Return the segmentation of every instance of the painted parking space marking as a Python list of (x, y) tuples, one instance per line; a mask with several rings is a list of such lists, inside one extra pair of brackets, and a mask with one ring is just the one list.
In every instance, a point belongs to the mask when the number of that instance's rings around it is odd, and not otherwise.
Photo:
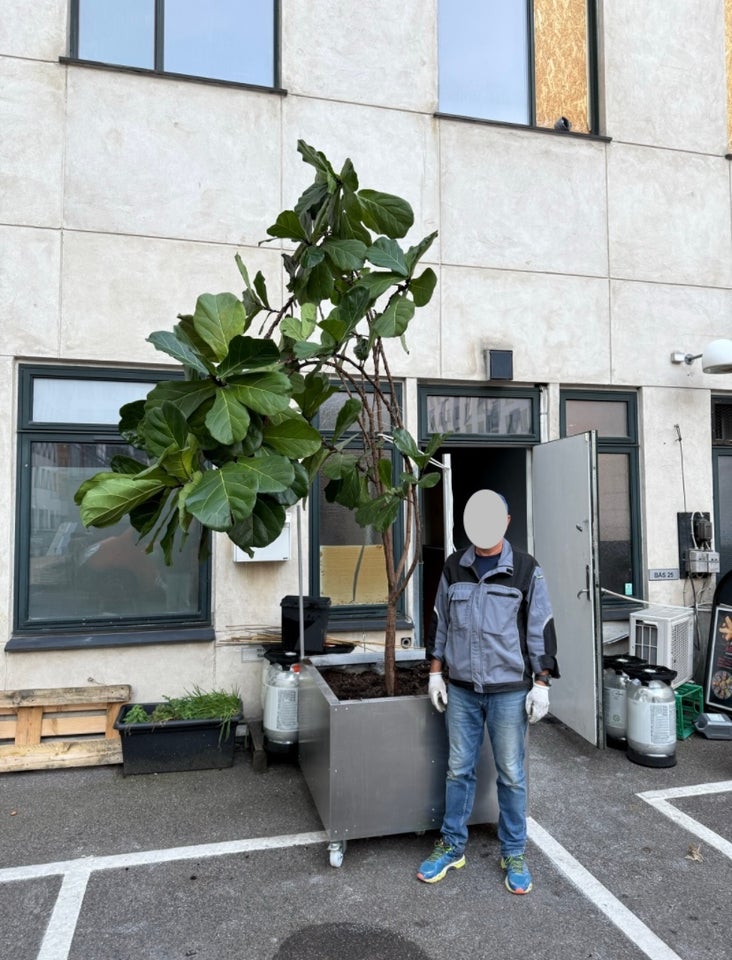
[(695, 819), (676, 808), (671, 801), (685, 798), (706, 796), (719, 793), (732, 792), (732, 780), (651, 791), (636, 794), (642, 799), (676, 824), (702, 840), (709, 846), (717, 850), (732, 860), (732, 843), (714, 831), (708, 828)]
[(207, 858), (265, 850), (287, 848), (326, 842), (329, 836), (323, 831), (257, 838), (95, 857), (87, 857), (67, 861), (0, 869), (0, 883), (27, 881), (52, 876), (62, 876), (63, 880), (37, 956), (37, 960), (67, 960), (90, 876), (93, 872), (159, 864), (176, 861)]
[(616, 926), (620, 932), (651, 960), (682, 960), (677, 954), (618, 899), (595, 877), (560, 844), (532, 818), (527, 818), (529, 838), (549, 857), (553, 864), (577, 889), (586, 898)]
[[(82, 907), (89, 879), (94, 872), (160, 864), (184, 860), (203, 859), (250, 852), (326, 843), (330, 839), (325, 831), (312, 832), (143, 851), (0, 869), (0, 883), (26, 881), (52, 876), (61, 876), (63, 880), (36, 960), (67, 960)], [(682, 960), (678, 955), (605, 887), (560, 844), (532, 818), (528, 818), (529, 837), (552, 861), (556, 868), (650, 960)], [(641, 796), (656, 805), (666, 800), (670, 791), (657, 791)], [(732, 790), (731, 780), (727, 785), (712, 785), (715, 789), (702, 792), (719, 792), (723, 789)], [(689, 788), (676, 796), (692, 795)]]

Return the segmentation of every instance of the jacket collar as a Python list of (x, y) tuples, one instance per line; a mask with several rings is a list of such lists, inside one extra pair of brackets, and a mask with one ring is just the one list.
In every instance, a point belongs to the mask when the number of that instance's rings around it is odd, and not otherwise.
[[(508, 540), (504, 538), (501, 551), (496, 569), (502, 572), (513, 573), (513, 551), (511, 545)], [(475, 546), (470, 544), (460, 559), (460, 565), (466, 567), (472, 567), (476, 559)]]

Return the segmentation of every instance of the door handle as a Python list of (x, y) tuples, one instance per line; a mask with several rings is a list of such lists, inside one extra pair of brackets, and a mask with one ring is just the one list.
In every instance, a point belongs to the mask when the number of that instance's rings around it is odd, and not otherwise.
[(582, 594), (587, 594), (588, 603), (590, 600), (590, 568), (589, 563), (586, 567), (586, 587), (579, 590), (577, 594), (577, 598), (581, 598)]

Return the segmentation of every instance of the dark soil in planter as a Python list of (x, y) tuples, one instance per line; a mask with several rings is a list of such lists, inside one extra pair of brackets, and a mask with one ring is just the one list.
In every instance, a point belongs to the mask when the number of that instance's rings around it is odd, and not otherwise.
[[(360, 700), (386, 697), (384, 676), (374, 669), (355, 670), (351, 667), (344, 668), (327, 668), (321, 671), (321, 675), (336, 697), (340, 700)], [(430, 662), (426, 661), (397, 666), (397, 695), (406, 696), (427, 693)]]

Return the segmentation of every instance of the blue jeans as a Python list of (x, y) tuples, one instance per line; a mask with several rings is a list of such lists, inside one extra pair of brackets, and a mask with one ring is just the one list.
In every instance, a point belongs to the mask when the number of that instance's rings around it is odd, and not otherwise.
[(525, 746), (527, 719), (525, 710), (526, 690), (479, 694), (465, 688), (450, 685), (446, 713), (449, 748), (445, 811), (441, 832), (444, 840), (460, 852), (464, 850), (468, 836), (467, 826), (473, 807), (476, 785), (476, 770), (486, 726), (491, 743), (497, 774), (497, 794), (499, 810), (498, 835), (502, 856), (523, 854), (526, 842), (526, 803)]

